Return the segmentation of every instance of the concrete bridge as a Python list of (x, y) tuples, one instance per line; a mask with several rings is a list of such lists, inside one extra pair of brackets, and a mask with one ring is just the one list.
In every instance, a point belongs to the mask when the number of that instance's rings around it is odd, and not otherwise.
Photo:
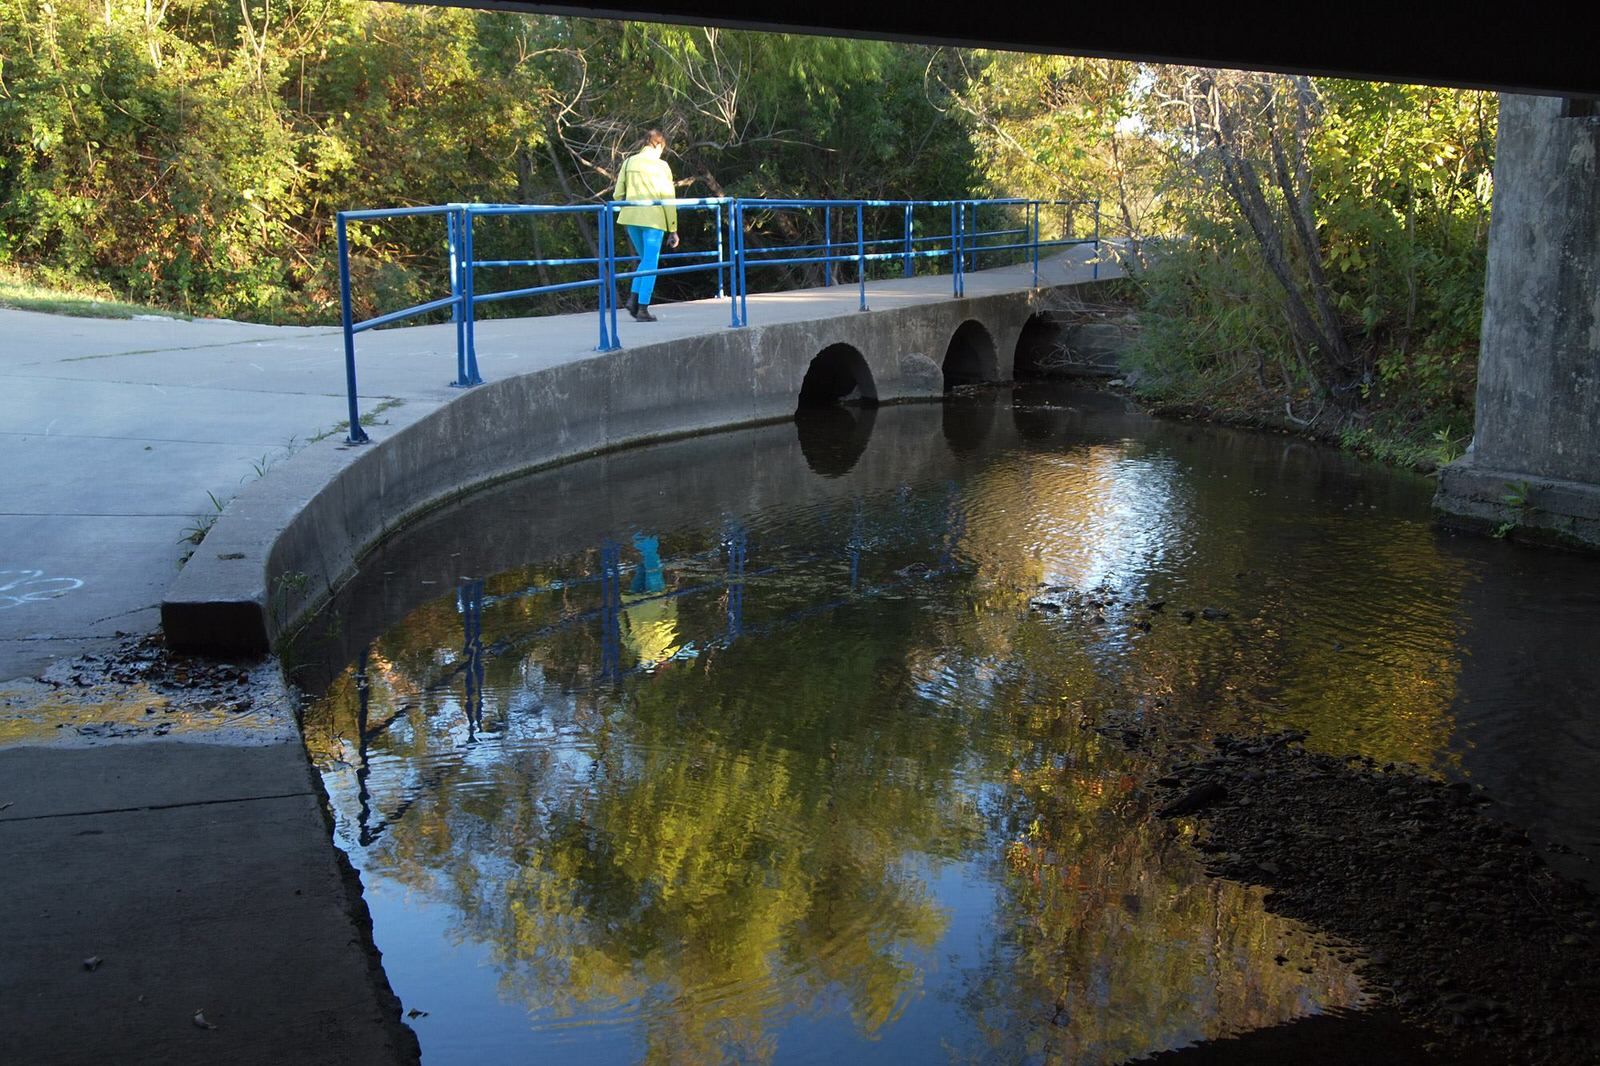
[(318, 442), (249, 487), (228, 507), (167, 593), (160, 612), (167, 642), (178, 649), (223, 652), (264, 652), (333, 594), (369, 549), (405, 523), (472, 490), (518, 474), (605, 451), (724, 427), (792, 417), (799, 406), (843, 402), (877, 404), (937, 398), (956, 385), (1010, 380), (1056, 346), (1059, 327), (1047, 311), (1073, 299), (1069, 289), (1093, 282), (1094, 247), (1084, 244), (1040, 263), (1037, 289), (1029, 264), (967, 273), (963, 298), (952, 298), (948, 275), (871, 282), (865, 313), (852, 286), (749, 296), (752, 326), (730, 329), (724, 300), (705, 300), (661, 307), (657, 323), (628, 325), (619, 352), (595, 352), (592, 314), (483, 322), (477, 327), (478, 358), (489, 383), (461, 392), (444, 387), (455, 328), (447, 324), (373, 333), (361, 359), (370, 408), (392, 390), (385, 382), (432, 373), (437, 386), (410, 389), (416, 401), (388, 409), (363, 446), (332, 438)]
[(1436, 505), (1449, 524), (1600, 549), (1600, 112), (1571, 100), (1507, 95), (1501, 101), (1473, 445), (1465, 456), (1442, 471)]
[(1432, 84), (1502, 91), (1474, 447), (1442, 475), (1435, 506), (1446, 523), (1600, 550), (1600, 168), (1600, 71), (1584, 39), (1557, 20), (1530, 19), (1517, 9), (1484, 9), (1459, 19), (1455, 9), (1418, 4), (1386, 11), (1385, 33), (1375, 35), (1362, 19), (1324, 19), (1313, 34), (1287, 32), (1279, 6), (1261, 3), (1234, 4), (1219, 18), (1099, 21), (1020, 4), (932, 6), (896, 0), (867, 5), (839, 0), (819, 0), (800, 9), (760, 9), (732, 0), (459, 0), (475, 7), (907, 41)]

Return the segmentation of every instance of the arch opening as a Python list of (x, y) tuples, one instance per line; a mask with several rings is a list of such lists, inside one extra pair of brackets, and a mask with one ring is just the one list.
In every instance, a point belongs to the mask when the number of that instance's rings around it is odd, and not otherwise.
[(826, 407), (838, 404), (859, 404), (877, 406), (878, 394), (869, 368), (862, 354), (850, 344), (838, 343), (826, 347), (811, 360), (802, 383), (798, 401), (798, 409)]
[(944, 388), (947, 392), (957, 387), (999, 380), (995, 342), (986, 327), (976, 320), (968, 320), (960, 325), (951, 338), (942, 364)]
[(1067, 337), (1065, 327), (1049, 313), (1041, 311), (1030, 317), (1024, 325), (1016, 344), (1013, 376), (1016, 381), (1037, 381), (1047, 379), (1058, 373), (1065, 360)]

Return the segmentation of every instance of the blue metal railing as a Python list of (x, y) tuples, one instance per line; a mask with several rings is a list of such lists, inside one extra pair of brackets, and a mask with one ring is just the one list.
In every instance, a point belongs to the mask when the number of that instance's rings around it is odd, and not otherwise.
[[(901, 277), (914, 277), (918, 263), (948, 260), (954, 298), (964, 297), (966, 273), (979, 269), (979, 257), (1022, 252), (1037, 288), (1041, 249), (1093, 243), (1098, 258), (1101, 240), (1099, 202), (1019, 199), (959, 200), (858, 200), (697, 198), (562, 206), (542, 205), (461, 204), (338, 212), (336, 226), (349, 422), (348, 443), (368, 441), (359, 419), (354, 337), (362, 332), (448, 308), (456, 330), (457, 368), (452, 386), (466, 388), (482, 383), (475, 348), (476, 311), (481, 304), (591, 289), (597, 290), (598, 351), (619, 349), (617, 285), (647, 272), (618, 268), (640, 263), (637, 256), (619, 255), (615, 212), (625, 206), (673, 206), (682, 211), (714, 212), (715, 250), (663, 252), (654, 275), (661, 276), (715, 271), (718, 297), (730, 300), (730, 329), (748, 325), (749, 270), (767, 267), (822, 266), (822, 285), (834, 286), (837, 267), (853, 265), (860, 310), (868, 310), (866, 290), (872, 266), (898, 262)], [(353, 317), (348, 225), (417, 217), (444, 218), (450, 294), (357, 322)], [(570, 218), (590, 227), (585, 234), (596, 254), (588, 257), (476, 259), (474, 233), (477, 219), (516, 216), (539, 220)], [(821, 244), (750, 247), (745, 243), (750, 211), (770, 215), (793, 212), (820, 213)], [(586, 275), (573, 280), (479, 292), (476, 275), (479, 269), (581, 269)], [(1046, 209), (1066, 209), (1065, 236), (1043, 240), (1041, 218)], [(1071, 237), (1073, 210), (1093, 208), (1093, 236)], [(852, 223), (849, 239), (835, 239), (834, 221), (839, 214)], [(868, 236), (869, 220), (881, 223), (886, 214), (893, 224), (873, 230), (888, 236)], [(980, 214), (986, 211), (997, 228), (980, 229)], [(944, 232), (921, 232), (920, 225)]]

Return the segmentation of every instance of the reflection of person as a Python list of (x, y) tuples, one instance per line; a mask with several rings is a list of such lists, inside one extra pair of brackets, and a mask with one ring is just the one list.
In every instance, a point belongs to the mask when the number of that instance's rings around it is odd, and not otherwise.
[(641, 598), (623, 610), (624, 627), (623, 641), (634, 653), (639, 664), (651, 668), (671, 659), (681, 646), (677, 624), (677, 600), (673, 597), (657, 597), (666, 587), (663, 563), (660, 557), (658, 537), (639, 532), (631, 539), (641, 558), (630, 585), (630, 593)]
[[(617, 222), (626, 228), (631, 242), (639, 258), (638, 273), (632, 280), (627, 308), (637, 321), (657, 321), (648, 310), (654, 287), (661, 246), (664, 239), (670, 249), (678, 246), (676, 206), (625, 206), (618, 211)], [(671, 200), (675, 195), (671, 169), (662, 157), (666, 142), (659, 130), (648, 130), (641, 149), (623, 163), (613, 195), (614, 200)]]
[(640, 565), (634, 576), (629, 591), (636, 594), (646, 594), (660, 592), (665, 588), (663, 566), (659, 552), (659, 538), (640, 532), (634, 534), (632, 540), (634, 546), (640, 553)]

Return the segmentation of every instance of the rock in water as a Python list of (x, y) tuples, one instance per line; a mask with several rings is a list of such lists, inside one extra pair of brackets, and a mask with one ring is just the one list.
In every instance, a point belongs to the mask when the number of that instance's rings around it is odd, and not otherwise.
[(1226, 799), (1228, 794), (1226, 788), (1213, 781), (1207, 781), (1191, 789), (1182, 796), (1161, 808), (1157, 813), (1157, 817), (1163, 818), (1178, 817), (1193, 813)]

